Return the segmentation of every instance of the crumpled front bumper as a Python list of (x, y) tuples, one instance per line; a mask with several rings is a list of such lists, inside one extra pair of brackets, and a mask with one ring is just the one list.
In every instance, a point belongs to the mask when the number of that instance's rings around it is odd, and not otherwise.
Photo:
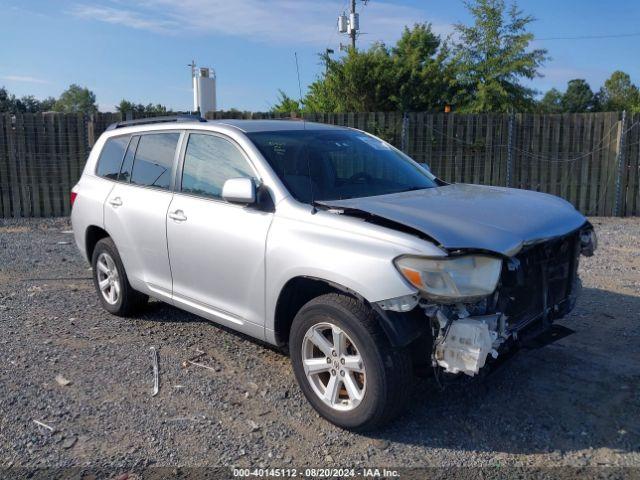
[(591, 256), (598, 244), (592, 226), (588, 224), (581, 229), (566, 235), (528, 246), (512, 258), (505, 260), (500, 282), (494, 294), (481, 302), (471, 305), (460, 304), (452, 306), (423, 305), (432, 326), (433, 336), (432, 363), (451, 374), (463, 373), (470, 376), (475, 376), (491, 357), (495, 358), (511, 347), (533, 339), (550, 330), (554, 321), (567, 315), (575, 307), (581, 288), (578, 270), (580, 253)]

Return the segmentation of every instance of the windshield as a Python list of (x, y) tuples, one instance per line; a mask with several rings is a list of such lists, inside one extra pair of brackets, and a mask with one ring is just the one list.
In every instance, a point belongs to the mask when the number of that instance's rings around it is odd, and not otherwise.
[(358, 131), (342, 130), (302, 130), (248, 133), (248, 135), (295, 198), (301, 202), (324, 201), (374, 196), (437, 187), (435, 177), (421, 167), (416, 165), (404, 154), (387, 143)]

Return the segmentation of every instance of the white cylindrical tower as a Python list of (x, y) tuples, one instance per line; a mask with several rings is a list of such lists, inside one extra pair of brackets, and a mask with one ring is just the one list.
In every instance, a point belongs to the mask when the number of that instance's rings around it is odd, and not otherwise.
[(211, 68), (193, 68), (193, 99), (194, 111), (199, 111), (203, 117), (207, 112), (216, 111), (217, 107), (216, 98), (216, 78), (215, 71)]

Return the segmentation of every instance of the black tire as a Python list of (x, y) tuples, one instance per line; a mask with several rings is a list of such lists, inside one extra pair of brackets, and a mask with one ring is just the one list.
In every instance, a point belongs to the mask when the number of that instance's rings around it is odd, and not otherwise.
[[(133, 289), (129, 283), (123, 264), (117, 249), (111, 238), (107, 237), (98, 241), (94, 249), (92, 257), (93, 279), (96, 290), (101, 303), (104, 309), (115, 315), (126, 317), (138, 312), (148, 301), (148, 296)], [(113, 261), (117, 270), (117, 280), (120, 285), (120, 289), (116, 303), (109, 303), (103, 294), (99, 285), (98, 260), (102, 254), (107, 254)]]
[[(406, 349), (393, 348), (381, 328), (375, 312), (361, 301), (343, 294), (332, 293), (315, 298), (303, 306), (297, 314), (293, 322), (290, 334), (290, 356), (296, 378), (306, 398), (320, 415), (337, 426), (354, 431), (363, 431), (375, 429), (390, 421), (404, 410), (411, 386), (413, 377), (410, 357)], [(366, 372), (366, 386), (363, 397), (359, 404), (351, 410), (345, 411), (338, 410), (325, 403), (315, 392), (306, 376), (303, 364), (303, 346), (306, 333), (313, 326), (325, 322), (334, 324), (344, 331), (355, 345), (363, 361)]]

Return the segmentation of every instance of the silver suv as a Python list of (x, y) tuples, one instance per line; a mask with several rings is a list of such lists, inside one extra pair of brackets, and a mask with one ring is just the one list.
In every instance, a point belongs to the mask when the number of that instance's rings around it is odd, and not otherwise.
[(597, 245), (592, 226), (569, 203), (550, 195), (514, 189), (445, 183), (385, 141), (358, 130), (297, 121), (206, 121), (177, 117), (114, 124), (99, 138), (72, 193), (72, 220), (77, 246), (92, 264), (97, 292), (104, 309), (121, 317), (135, 313), (151, 296), (271, 344), (288, 347), (294, 373), (306, 398), (323, 417), (342, 427), (359, 430), (374, 428), (403, 410), (415, 370), (430, 372), (440, 381), (464, 375), (473, 376), (512, 349), (550, 329), (552, 323), (573, 309), (579, 285), (577, 271), (580, 252), (590, 256)]

